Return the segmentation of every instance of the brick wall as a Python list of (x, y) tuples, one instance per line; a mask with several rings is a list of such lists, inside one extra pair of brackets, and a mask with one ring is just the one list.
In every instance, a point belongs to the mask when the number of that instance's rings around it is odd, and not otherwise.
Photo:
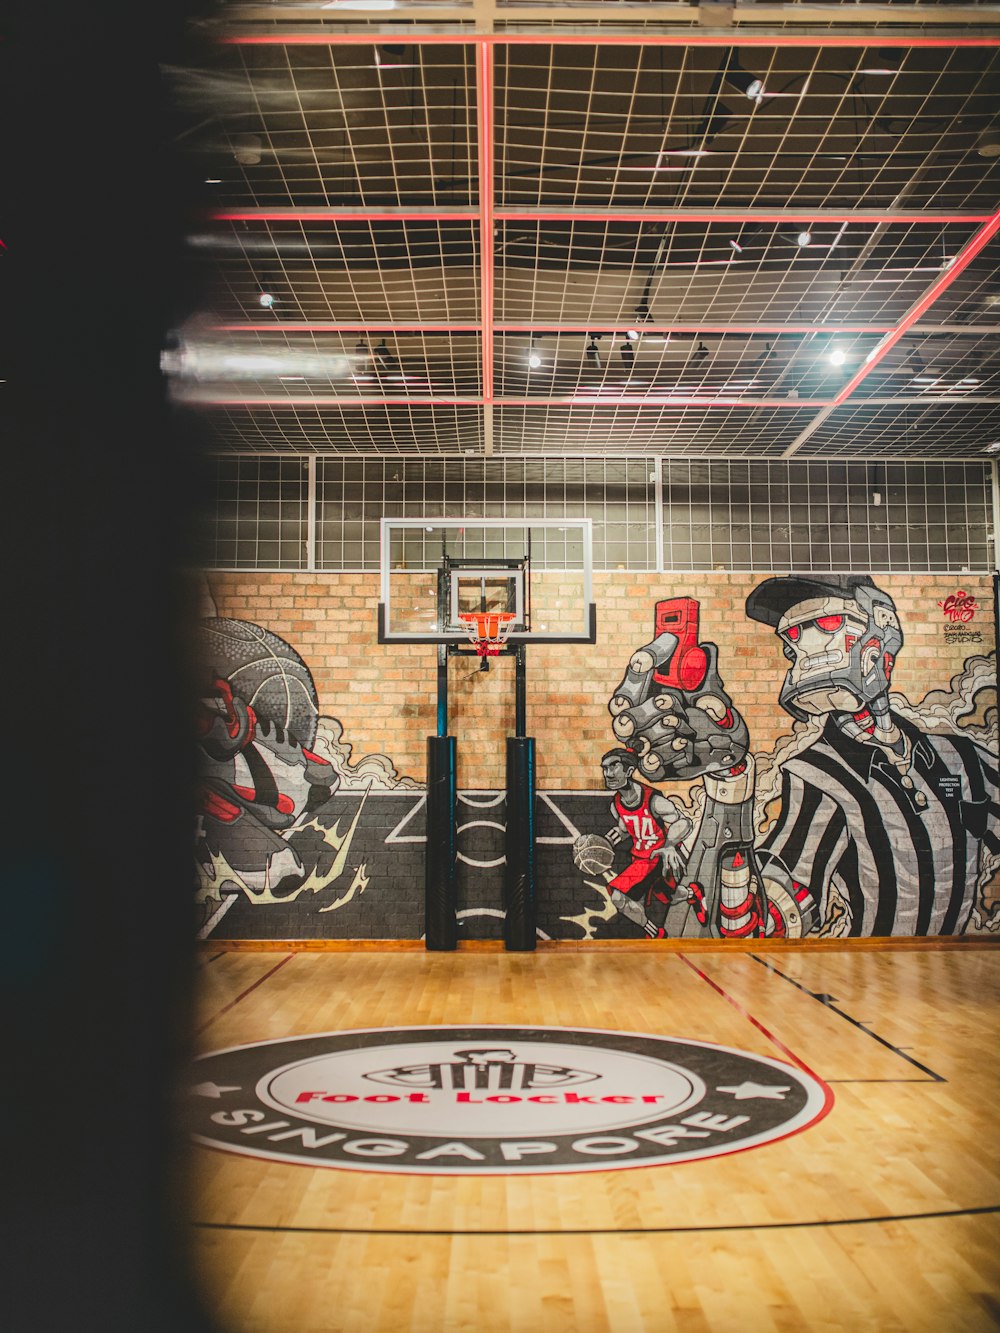
[[(749, 725), (752, 753), (766, 756), (791, 730), (791, 720), (777, 702), (786, 665), (773, 630), (746, 617), (745, 597), (765, 577), (723, 573), (665, 575), (609, 573), (595, 576), (598, 634), (596, 645), (540, 645), (528, 649), (527, 703), (528, 731), (537, 741), (539, 791), (603, 793), (600, 756), (615, 744), (606, 705), (634, 650), (652, 639), (655, 602), (667, 597), (692, 596), (700, 602), (700, 640), (717, 643), (723, 683)], [(352, 770), (368, 756), (387, 756), (398, 775), (424, 783), (425, 739), (436, 727), (436, 652), (432, 646), (380, 646), (376, 640), (377, 575), (212, 573), (209, 582), (218, 616), (254, 622), (286, 640), (303, 657), (315, 681), (321, 716), (339, 720)], [(876, 581), (895, 600), (905, 635), (891, 687), (917, 707), (931, 691), (947, 691), (969, 658), (992, 653), (994, 645), (992, 583), (985, 577), (879, 576)], [(504, 738), (514, 727), (514, 659), (498, 658), (484, 674), (473, 657), (459, 657), (450, 661), (450, 731), (458, 738), (459, 788), (501, 790), (504, 783)], [(414, 932), (413, 901), (422, 894), (421, 863), (408, 842), (403, 895)], [(951, 622), (939, 605), (961, 588), (979, 603), (970, 623)], [(351, 913), (332, 912), (302, 934), (343, 931)], [(358, 933), (394, 934), (393, 917), (375, 915)], [(988, 693), (981, 689), (968, 706), (984, 722)], [(692, 783), (662, 790), (685, 798)], [(558, 889), (563, 905), (572, 893), (563, 882)], [(370, 890), (365, 900), (374, 912), (376, 895)], [(384, 882), (386, 865), (376, 870)]]

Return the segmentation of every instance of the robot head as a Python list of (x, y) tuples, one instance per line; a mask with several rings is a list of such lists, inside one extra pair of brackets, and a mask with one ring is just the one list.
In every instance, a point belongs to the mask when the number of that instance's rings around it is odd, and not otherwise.
[(775, 627), (790, 665), (778, 697), (783, 707), (798, 720), (835, 711), (856, 715), (870, 708), (884, 712), (895, 659), (904, 641), (894, 602), (865, 575), (794, 576), (766, 580), (748, 598), (746, 608), (749, 617)]
[(605, 785), (608, 790), (619, 791), (627, 787), (633, 779), (633, 774), (638, 765), (638, 756), (623, 748), (616, 748), (606, 753), (602, 758), (601, 762)]

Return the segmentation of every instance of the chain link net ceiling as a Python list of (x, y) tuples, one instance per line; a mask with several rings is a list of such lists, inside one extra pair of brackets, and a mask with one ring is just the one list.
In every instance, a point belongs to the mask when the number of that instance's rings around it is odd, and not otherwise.
[(201, 410), (218, 447), (236, 451), (405, 454), (657, 455), (714, 458), (985, 458), (1000, 449), (1000, 20), (997, 5), (661, 4), (400, 3), (336, 0), (312, 5), (220, 5), (201, 26), (198, 61), (166, 71), (203, 188), (203, 212), (186, 238), (201, 304), (163, 354), (176, 398)]

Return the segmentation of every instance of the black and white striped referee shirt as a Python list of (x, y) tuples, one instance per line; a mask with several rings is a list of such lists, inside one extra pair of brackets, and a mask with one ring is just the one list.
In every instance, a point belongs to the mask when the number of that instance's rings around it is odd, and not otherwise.
[(794, 880), (810, 889), (824, 919), (830, 884), (836, 885), (852, 907), (851, 936), (955, 934), (965, 930), (977, 887), (982, 846), (994, 853), (1000, 850), (1000, 814), (997, 759), (965, 735), (926, 734), (895, 714), (893, 720), (914, 745), (910, 771), (903, 776), (879, 747), (850, 740), (829, 717), (820, 739), (784, 763), (780, 816), (759, 849), (780, 861)]

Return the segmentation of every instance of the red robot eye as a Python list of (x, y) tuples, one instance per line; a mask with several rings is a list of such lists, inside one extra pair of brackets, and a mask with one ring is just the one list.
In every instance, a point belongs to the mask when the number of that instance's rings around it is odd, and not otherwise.
[(798, 640), (800, 636), (801, 628), (798, 624), (787, 628), (785, 632), (785, 637), (789, 640), (793, 642)]
[(842, 628), (844, 621), (844, 615), (831, 615), (818, 618), (815, 623), (822, 630), (828, 633), (832, 633)]

